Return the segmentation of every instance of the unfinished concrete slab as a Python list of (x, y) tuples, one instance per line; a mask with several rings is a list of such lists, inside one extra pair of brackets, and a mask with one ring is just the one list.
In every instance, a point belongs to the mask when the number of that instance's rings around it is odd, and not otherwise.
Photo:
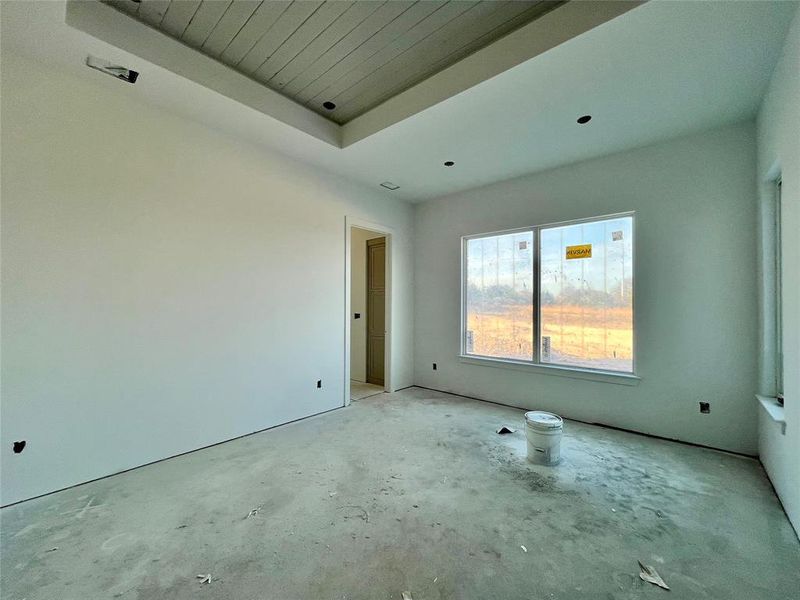
[[(565, 423), (561, 465), (552, 468), (527, 464), (522, 411), (417, 388), (362, 400), (346, 408), (4, 509), (2, 517), (2, 597), (10, 599), (301, 599), (399, 599), (405, 590), (415, 598), (546, 599), (796, 599), (800, 590), (800, 546), (757, 460), (569, 421)], [(670, 587), (670, 593), (640, 579), (638, 561), (654, 567)], [(496, 435), (501, 424), (518, 427), (515, 434)]]
[(384, 392), (384, 388), (378, 385), (352, 380), (351, 381), (351, 386), (350, 397), (351, 401), (367, 398)]

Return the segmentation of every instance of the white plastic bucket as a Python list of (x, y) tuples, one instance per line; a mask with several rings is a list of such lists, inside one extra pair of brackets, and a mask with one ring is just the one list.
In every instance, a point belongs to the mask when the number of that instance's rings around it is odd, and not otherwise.
[(551, 413), (538, 411), (525, 412), (527, 447), (527, 457), (529, 461), (539, 464), (548, 465), (556, 465), (560, 460), (560, 448), (563, 429), (563, 418)]

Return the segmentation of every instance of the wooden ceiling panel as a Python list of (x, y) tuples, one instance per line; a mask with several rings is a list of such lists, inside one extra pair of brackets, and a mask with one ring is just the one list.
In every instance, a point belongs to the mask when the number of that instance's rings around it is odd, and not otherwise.
[[(556, 0), (293, 0), (101, 0), (107, 4), (220, 61), (243, 74), (340, 124), (349, 121), (546, 13), (563, 2)], [(322, 106), (326, 101), (335, 103), (336, 109), (328, 110)]]
[(260, 81), (267, 82), (290, 61), (323, 32), (333, 24), (351, 5), (345, 2), (336, 1), (324, 3), (309, 17), (287, 39), (254, 73), (254, 77)]
[(169, 7), (170, 0), (142, 0), (140, 1), (137, 14), (138, 18), (151, 25), (158, 26), (163, 19)]
[(288, 8), (292, 4), (291, 0), (275, 0), (267, 2), (262, 2), (247, 21), (228, 43), (220, 57), (222, 61), (231, 66), (237, 65), (262, 37), (266, 35), (275, 23)]
[(213, 2), (202, 2), (193, 16), (189, 24), (186, 28), (182, 36), (182, 40), (186, 43), (194, 47), (201, 47), (219, 22), (231, 4), (230, 0), (221, 0)]
[(134, 0), (108, 0), (107, 3), (121, 11), (130, 14), (136, 14), (139, 8), (139, 3)]
[[(414, 3), (410, 2), (406, 3), (407, 9), (376, 32), (344, 58), (297, 93), (295, 97), (299, 102), (308, 103), (327, 90), (343, 77), (398, 38), (408, 33), (415, 25), (440, 9), (435, 2), (422, 1)], [(401, 4), (391, 1), (386, 4), (393, 8)], [(321, 100), (318, 105), (325, 101)]]
[(158, 27), (173, 37), (180, 39), (197, 11), (200, 8), (201, 0), (172, 0), (169, 5), (165, 14)]
[(331, 56), (332, 50), (337, 43), (343, 40), (381, 6), (382, 2), (376, 1), (372, 2), (354, 2), (347, 11), (308, 45), (273, 77), (270, 86), (282, 88), (304, 73), (308, 73), (312, 65), (321, 64), (323, 56)]
[(299, 94), (334, 69), (342, 70), (350, 62), (357, 61), (358, 52), (364, 52), (363, 45), (400, 16), (404, 14), (414, 3), (410, 1), (390, 1), (385, 3), (368, 18), (343, 38), (307, 69), (296, 78), (287, 84), (284, 93), (298, 101), (303, 97)]
[(249, 20), (261, 3), (261, 0), (233, 0), (202, 46), (202, 51), (210, 56), (219, 57)]
[(300, 27), (323, 3), (317, 0), (300, 0), (292, 3), (273, 25), (258, 41), (236, 66), (237, 70), (246, 74), (251, 75), (285, 43), (290, 39)]
[[(495, 12), (499, 7), (508, 4), (517, 4), (521, 7), (527, 6), (521, 2), (496, 2), (488, 0), (481, 2), (451, 2), (425, 19), (377, 53), (350, 71), (322, 93), (344, 108), (344, 93), (355, 87), (361, 90), (367, 89), (372, 77), (386, 66), (416, 60), (422, 61), (420, 67), (424, 67), (429, 59), (425, 51), (438, 42), (448, 48), (453, 44), (457, 46), (461, 44), (463, 39), (468, 39), (473, 33), (471, 26)], [(309, 107), (319, 100), (318, 96), (309, 100)]]
[(492, 41), (530, 21), (531, 12), (540, 17), (550, 7), (543, 3), (531, 5), (515, 0), (507, 2), (496, 2), (488, 0), (461, 15), (407, 50), (386, 62), (376, 61), (368, 69), (356, 69), (348, 80), (355, 83), (331, 100), (343, 108), (337, 116), (345, 122), (445, 68), (486, 45), (487, 38)]

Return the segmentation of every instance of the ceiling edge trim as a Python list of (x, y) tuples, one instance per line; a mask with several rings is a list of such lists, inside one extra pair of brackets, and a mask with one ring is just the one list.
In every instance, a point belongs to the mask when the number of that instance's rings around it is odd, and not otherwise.
[(520, 28), (390, 99), (342, 126), (342, 148), (347, 147), (388, 127), (462, 92), (625, 13), (642, 4), (647, 0), (627, 0), (579, 1), (571, 0), (539, 18)]
[(340, 126), (292, 100), (241, 74), (221, 63), (120, 12), (105, 4), (78, 0), (67, 0), (65, 23), (71, 27), (137, 56), (182, 77), (190, 80), (310, 135), (337, 148), (341, 148), (342, 131)]

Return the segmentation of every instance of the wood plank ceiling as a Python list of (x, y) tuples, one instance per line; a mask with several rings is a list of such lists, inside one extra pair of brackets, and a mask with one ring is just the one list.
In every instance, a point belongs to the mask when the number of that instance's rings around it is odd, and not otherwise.
[(553, 9), (563, 2), (551, 0), (421, 0), (328, 0), (102, 0), (108, 4), (223, 63), (339, 124), (345, 123)]

